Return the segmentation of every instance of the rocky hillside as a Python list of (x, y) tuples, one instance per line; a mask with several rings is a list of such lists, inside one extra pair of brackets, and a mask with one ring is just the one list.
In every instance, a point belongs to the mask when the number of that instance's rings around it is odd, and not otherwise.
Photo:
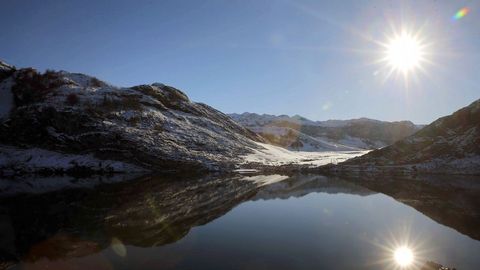
[(346, 151), (368, 149), (375, 149), (387, 146), (412, 134), (421, 128), (408, 121), (394, 122), (386, 122), (364, 118), (348, 120), (313, 121), (297, 115), (292, 117), (284, 115), (277, 116), (265, 114), (261, 115), (253, 113), (244, 113), (242, 114), (229, 114), (234, 120), (251, 130), (261, 135), (273, 144), (287, 148), (291, 150), (312, 151)]
[(440, 118), (416, 133), (388, 147), (371, 152), (366, 155), (342, 163), (338, 168), (340, 170), (365, 170), (369, 171), (386, 170), (391, 170), (429, 172), (457, 173), (466, 174), (476, 174), (480, 173), (480, 99), (461, 109), (451, 115)]
[(184, 168), (191, 170), (219, 170), (232, 167), (242, 154), (247, 154), (260, 146), (256, 142), (264, 141), (261, 137), (236, 123), (226, 115), (204, 104), (192, 102), (183, 92), (173, 87), (158, 83), (128, 87), (117, 87), (90, 76), (62, 71), (48, 71), (41, 73), (31, 68), (17, 69), (0, 61), (0, 94), (1, 98), (0, 123), (0, 171), (4, 174), (13, 174), (17, 171), (44, 171), (51, 174), (51, 170), (67, 171), (72, 170), (88, 171), (177, 170)]

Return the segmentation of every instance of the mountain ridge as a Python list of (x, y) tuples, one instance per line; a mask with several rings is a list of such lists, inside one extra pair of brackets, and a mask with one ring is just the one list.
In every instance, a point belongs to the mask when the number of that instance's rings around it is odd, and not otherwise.
[(246, 112), (241, 114), (229, 114), (234, 120), (253, 131), (263, 136), (271, 143), (291, 150), (312, 151), (340, 151), (363, 150), (370, 150), (384, 147), (419, 130), (422, 126), (416, 125), (409, 121), (401, 121), (391, 122), (365, 118), (346, 120), (313, 121), (301, 116), (297, 115), (291, 117), (287, 115), (275, 115), (250, 113)]
[(416, 124), (409, 120), (398, 120), (392, 121), (382, 120), (366, 117), (360, 117), (348, 119), (338, 119), (316, 120), (312, 120), (308, 118), (298, 114), (292, 115), (292, 116), (285, 114), (278, 115), (265, 113), (244, 112), (242, 113), (227, 113), (227, 115), (232, 116), (236, 118), (244, 116), (251, 116), (264, 117), (279, 118), (290, 119), (293, 121), (297, 120), (301, 121), (305, 121), (326, 127), (332, 126), (336, 126), (337, 124), (341, 125), (345, 125), (352, 122), (369, 122), (390, 123), (410, 123), (416, 126), (421, 127), (426, 126), (426, 124)]
[(393, 171), (416, 172), (435, 172), (469, 174), (480, 174), (480, 98), (469, 105), (458, 110), (450, 115), (439, 118), (416, 133), (385, 148), (373, 151), (361, 157), (354, 158), (338, 165), (336, 170), (347, 171), (351, 170), (370, 171)]

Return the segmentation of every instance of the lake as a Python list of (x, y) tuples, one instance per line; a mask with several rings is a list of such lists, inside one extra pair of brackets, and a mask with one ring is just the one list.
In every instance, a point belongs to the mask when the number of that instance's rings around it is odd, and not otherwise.
[(21, 195), (0, 199), (0, 266), (16, 269), (400, 269), (401, 263), (396, 255), (399, 248), (406, 247), (411, 253), (406, 255), (412, 262), (403, 269), (420, 269), (428, 260), (459, 269), (480, 269), (480, 177), (420, 176), (414, 178), (384, 177), (352, 177), (348, 178), (307, 175), (284, 176), (280, 175), (256, 176), (241, 175), (225, 176), (148, 176), (124, 182), (31, 195)]

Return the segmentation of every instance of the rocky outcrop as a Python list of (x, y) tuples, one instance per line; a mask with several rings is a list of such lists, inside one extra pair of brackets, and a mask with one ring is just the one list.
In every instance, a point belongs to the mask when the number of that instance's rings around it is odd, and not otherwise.
[(204, 104), (192, 102), (183, 92), (173, 87), (158, 83), (127, 88), (115, 87), (94, 77), (76, 73), (48, 71), (42, 74), (31, 68), (15, 70), (2, 62), (0, 70), (2, 91), (13, 94), (11, 109), (1, 117), (0, 138), (2, 144), (23, 148), (35, 148), (69, 154), (92, 156), (97, 159), (119, 161), (149, 170), (226, 170), (232, 167), (242, 154), (248, 154), (252, 148), (258, 147), (255, 141), (264, 141), (261, 137), (239, 125), (224, 114)]

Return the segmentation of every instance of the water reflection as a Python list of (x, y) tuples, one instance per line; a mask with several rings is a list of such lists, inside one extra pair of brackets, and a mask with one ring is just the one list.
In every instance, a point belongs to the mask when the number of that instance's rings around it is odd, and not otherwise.
[[(412, 213), (404, 206), (376, 193), (381, 192), (411, 206), (433, 219), (475, 239), (479, 239), (480, 212), (479, 195), (480, 185), (475, 179), (459, 178), (438, 181), (430, 178), (412, 179), (343, 179), (312, 175), (299, 175), (290, 177), (268, 176), (248, 177), (237, 175), (226, 177), (209, 176), (200, 178), (184, 177), (148, 177), (131, 182), (100, 186), (95, 189), (72, 190), (31, 196), (21, 196), (2, 200), (0, 210), (0, 250), (4, 264), (22, 262), (27, 265), (67, 268), (65, 263), (102, 268), (156, 268), (160, 265), (164, 268), (184, 268), (207, 269), (217, 268), (254, 269), (287, 269), (291, 268), (316, 269), (322, 265), (327, 269), (385, 269), (385, 261), (392, 259), (392, 248), (401, 246), (401, 241), (415, 235), (411, 241), (418, 244), (421, 256), (432, 254), (430, 245), (421, 242), (432, 236), (418, 232), (442, 231), (420, 214)], [(422, 223), (414, 228), (406, 222), (408, 234), (391, 227), (392, 212), (398, 212), (400, 222), (407, 218), (422, 219)], [(447, 258), (444, 263), (456, 263), (464, 261), (467, 268), (480, 262), (471, 258), (450, 258), (448, 253), (443, 255)], [(480, 247), (477, 241), (460, 239), (461, 243)], [(409, 255), (404, 252), (397, 256), (403, 263), (409, 260)], [(387, 246), (389, 254), (381, 252)]]
[(400, 177), (385, 177), (380, 179), (368, 177), (360, 178), (346, 178), (344, 179), (365, 187), (373, 191), (383, 193), (392, 197), (398, 201), (413, 207), (439, 223), (450, 227), (477, 240), (480, 240), (480, 176), (455, 176), (435, 175), (433, 176), (418, 176), (414, 178)]

